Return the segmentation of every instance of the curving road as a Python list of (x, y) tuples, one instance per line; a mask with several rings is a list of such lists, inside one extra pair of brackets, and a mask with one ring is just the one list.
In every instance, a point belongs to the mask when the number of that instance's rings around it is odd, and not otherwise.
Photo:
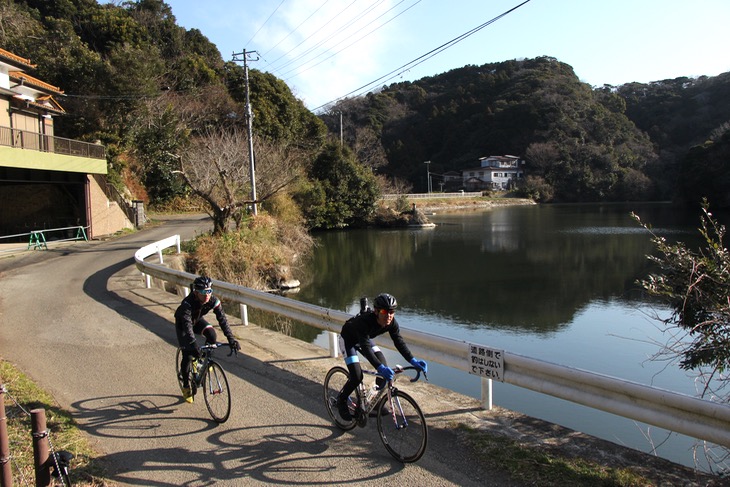
[[(210, 220), (200, 215), (169, 218), (162, 225), (105, 242), (74, 243), (44, 251), (27, 252), (20, 256), (0, 259), (0, 350), (4, 359), (14, 363), (53, 394), (63, 408), (69, 409), (95, 445), (109, 469), (109, 479), (121, 485), (168, 486), (195, 485), (323, 485), (342, 484), (379, 485), (385, 482), (400, 486), (423, 485), (519, 485), (506, 478), (490, 476), (458, 444), (456, 433), (448, 428), (431, 427), (428, 451), (418, 463), (405, 466), (393, 460), (384, 449), (372, 425), (343, 434), (332, 427), (321, 405), (321, 381), (326, 370), (338, 360), (328, 359), (320, 349), (256, 327), (233, 327), (243, 344), (243, 355), (233, 359), (220, 354), (234, 393), (231, 419), (221, 426), (212, 423), (201, 400), (190, 406), (180, 399), (173, 367), (175, 339), (171, 318), (179, 297), (146, 288), (133, 263), (133, 252), (142, 246), (177, 233), (186, 239), (210, 228)], [(425, 411), (431, 425), (448, 424), (457, 413), (449, 404)], [(406, 387), (418, 398), (430, 395), (420, 384)]]

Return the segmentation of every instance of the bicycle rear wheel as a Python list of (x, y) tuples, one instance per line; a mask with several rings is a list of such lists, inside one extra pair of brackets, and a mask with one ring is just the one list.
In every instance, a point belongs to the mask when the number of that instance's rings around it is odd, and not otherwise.
[(217, 362), (209, 361), (208, 367), (202, 380), (203, 393), (206, 406), (213, 419), (219, 423), (224, 423), (230, 417), (231, 403), (231, 399), (229, 387), (226, 375), (221, 366)]
[[(329, 370), (324, 381), (324, 400), (327, 411), (330, 417), (337, 427), (345, 431), (353, 429), (356, 425), (356, 420), (354, 419), (347, 421), (342, 418), (339, 413), (337, 403), (340, 393), (349, 377), (348, 370), (338, 366)], [(356, 406), (358, 402), (357, 392), (353, 392), (348, 399), (348, 404), (351, 414), (356, 418)]]
[(381, 410), (389, 404), (386, 397), (377, 407), (378, 414), (377, 419), (377, 430), (386, 449), (393, 457), (402, 462), (409, 463), (419, 460), (424, 453), (427, 445), (428, 435), (425, 418), (420, 408), (412, 397), (403, 392), (395, 390), (392, 394), (392, 402), (390, 414), (382, 415)]

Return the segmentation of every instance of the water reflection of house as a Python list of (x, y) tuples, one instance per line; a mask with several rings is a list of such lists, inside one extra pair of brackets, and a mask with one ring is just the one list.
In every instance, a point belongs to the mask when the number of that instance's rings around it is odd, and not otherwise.
[(524, 161), (517, 156), (507, 155), (502, 156), (490, 156), (480, 158), (481, 163), (479, 167), (465, 170), (462, 171), (462, 178), (464, 189), (471, 191), (480, 190), (506, 190), (514, 188), (516, 184), (524, 178)]

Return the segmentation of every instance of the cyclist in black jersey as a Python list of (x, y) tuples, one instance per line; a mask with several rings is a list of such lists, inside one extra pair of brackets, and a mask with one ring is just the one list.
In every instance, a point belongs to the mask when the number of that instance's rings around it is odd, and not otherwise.
[(183, 352), (180, 366), (183, 382), (183, 397), (188, 402), (193, 402), (189, 381), (189, 376), (191, 357), (200, 358), (200, 348), (195, 338), (196, 334), (204, 336), (206, 344), (213, 344), (217, 342), (217, 335), (213, 325), (203, 318), (209, 311), (213, 311), (220, 327), (227, 339), (231, 349), (240, 350), (240, 346), (230, 328), (220, 299), (212, 295), (212, 281), (209, 277), (200, 276), (193, 281), (191, 294), (184, 298), (174, 314), (177, 338), (179, 345)]
[(384, 293), (377, 296), (374, 301), (374, 311), (365, 311), (347, 321), (343, 326), (340, 337), (340, 348), (344, 356), (349, 373), (349, 378), (340, 394), (338, 402), (338, 411), (342, 418), (347, 421), (352, 420), (352, 416), (347, 406), (347, 398), (363, 380), (363, 374), (359, 361), (358, 352), (364, 356), (382, 377), (377, 380), (378, 386), (383, 387), (384, 381), (393, 379), (394, 371), (387, 365), (386, 360), (380, 348), (375, 345), (372, 339), (384, 333), (388, 332), (396, 348), (405, 359), (420, 371), (427, 372), (427, 365), (425, 361), (414, 358), (400, 333), (398, 322), (394, 317), (397, 301), (392, 295)]

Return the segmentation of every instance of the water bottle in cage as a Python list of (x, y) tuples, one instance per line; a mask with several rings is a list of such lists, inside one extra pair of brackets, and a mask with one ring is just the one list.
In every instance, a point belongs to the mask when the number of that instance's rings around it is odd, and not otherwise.
[(371, 388), (368, 391), (366, 396), (367, 400), (368, 403), (374, 399), (378, 392), (377, 384), (373, 384)]

